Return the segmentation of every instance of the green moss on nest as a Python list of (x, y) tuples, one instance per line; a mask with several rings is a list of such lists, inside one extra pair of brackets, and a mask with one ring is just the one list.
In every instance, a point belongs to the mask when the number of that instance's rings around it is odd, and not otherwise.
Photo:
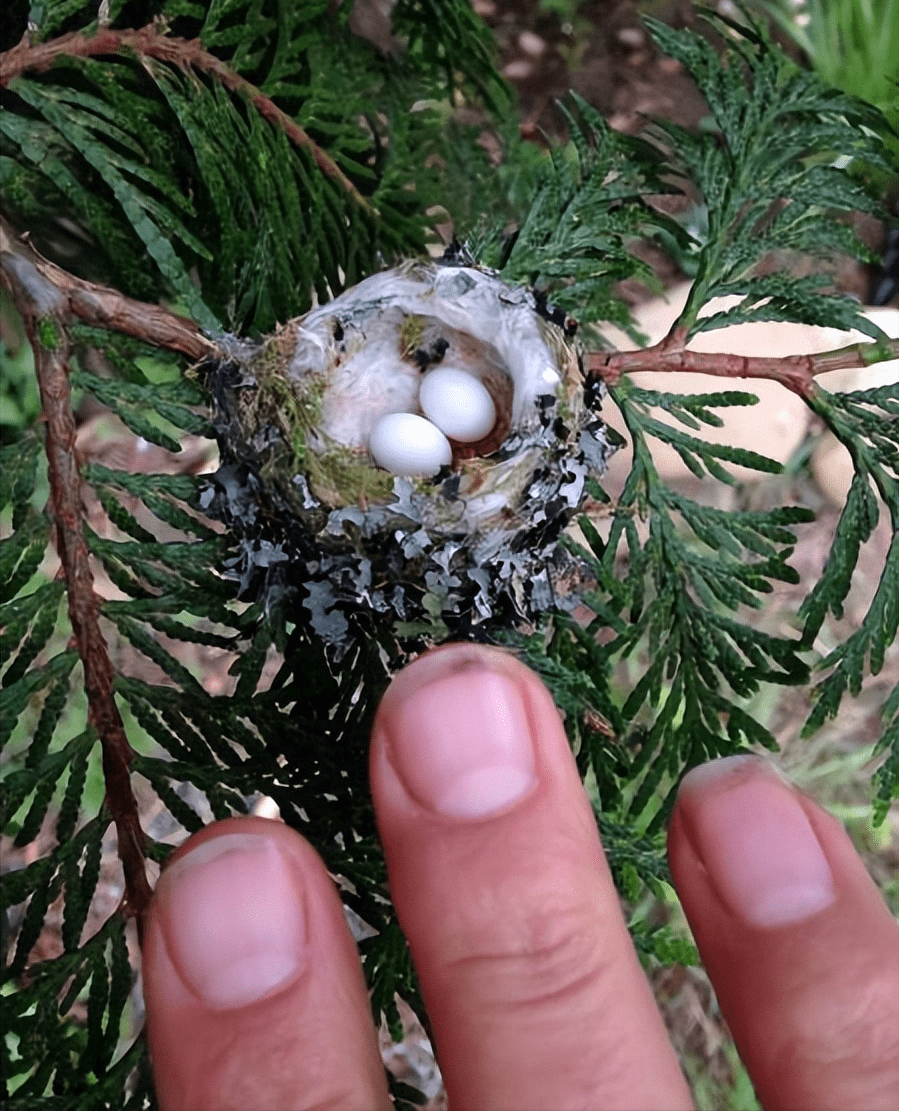
[(320, 419), (324, 385), (323, 381), (310, 380), (309, 387), (306, 391), (299, 390), (297, 382), (277, 375), (261, 379), (257, 374), (258, 386), (256, 403), (260, 413), (269, 413), (271, 418), (278, 426), (286, 443), (290, 446), (296, 456), (297, 470), (303, 469), (307, 454), (307, 442), (309, 430), (315, 427)]
[(409, 358), (420, 347), (426, 323), (425, 318), (417, 315), (409, 315), (404, 320), (400, 328), (399, 336), (400, 340), (400, 353), (402, 358)]
[(308, 453), (305, 468), (313, 493), (325, 503), (334, 506), (357, 504), (363, 505), (384, 503), (392, 497), (395, 475), (376, 467), (366, 454), (354, 451), (332, 441), (325, 451)]
[(292, 503), (298, 492), (293, 480), (298, 473), (306, 476), (313, 494), (327, 506), (379, 504), (391, 500), (395, 476), (374, 466), (367, 453), (347, 447), (323, 435), (320, 425), (326, 384), (326, 375), (313, 373), (297, 375), (287, 371), (295, 345), (295, 335), (287, 325), (254, 358), (251, 368), (256, 387), (243, 393), (242, 420), (247, 440), (251, 441), (259, 433), (274, 427), (279, 435), (263, 451), (260, 468), (264, 480), (274, 483)]
[(293, 473), (304, 470), (308, 453), (307, 444), (309, 431), (315, 428), (320, 420), (325, 381), (323, 376), (310, 374), (299, 378), (286, 372), (288, 362), (284, 344), (290, 340), (285, 333), (280, 333), (261, 350), (253, 363), (252, 369), (257, 385), (245, 409), (245, 418), (254, 431), (273, 424), (294, 456)]

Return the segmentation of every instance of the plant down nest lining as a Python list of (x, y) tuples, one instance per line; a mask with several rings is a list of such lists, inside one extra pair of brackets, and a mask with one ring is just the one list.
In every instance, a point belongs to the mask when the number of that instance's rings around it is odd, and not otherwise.
[[(587, 497), (589, 480), (600, 476), (616, 446), (596, 413), (603, 387), (584, 376), (574, 322), (529, 289), (510, 286), (493, 273), (452, 255), (438, 263), (412, 263), (373, 276), (255, 345), (233, 340), (226, 358), (207, 361), (200, 369), (213, 396), (222, 463), (202, 496), (202, 507), (236, 536), (239, 549), (227, 568), (245, 600), (263, 600), (270, 611), (288, 606), (291, 619), (309, 625), (338, 658), (374, 614), (382, 615), (399, 641), (484, 633), (493, 626), (533, 622), (543, 611), (576, 605), (576, 560), (558, 538)], [(475, 444), (450, 440), (453, 460), (432, 476), (392, 474), (377, 464), (368, 449), (372, 428), (386, 413), (419, 413), (419, 383), (432, 368), (450, 365), (475, 376), (490, 393), (496, 414), (492, 429)]]

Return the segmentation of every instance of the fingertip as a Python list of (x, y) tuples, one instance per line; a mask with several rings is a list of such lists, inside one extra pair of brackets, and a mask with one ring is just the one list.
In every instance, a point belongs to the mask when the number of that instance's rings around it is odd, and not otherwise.
[(597, 826), (557, 709), (539, 677), (509, 653), (470, 645), (453, 645), (423, 656), (393, 680), (377, 713), (371, 752), (372, 789), (387, 860), (391, 892), (410, 945), (438, 1047), (450, 1102), (465, 1106), (687, 1106), (690, 1100), (622, 918), (618, 898), (600, 845)]
[(800, 921), (828, 907), (837, 896), (830, 864), (796, 791), (780, 777), (769, 762), (752, 755), (738, 755), (711, 761), (686, 773), (677, 798), (686, 833), (722, 903), (752, 926), (767, 928)]
[[(169, 956), (182, 981), (201, 1004), (217, 1011), (251, 1004), (286, 986), (300, 974), (309, 957), (305, 873), (301, 842), (246, 823), (236, 823), (194, 844), (163, 871), (156, 891), (159, 923)], [(223, 893), (227, 892), (228, 914), (223, 914)]]
[(158, 1099), (165, 1111), (240, 1107), (248, 1110), (291, 1106), (302, 1091), (305, 1106), (334, 1105), (342, 1099), (375, 1107), (387, 1106), (387, 1093), (358, 956), (344, 919), (342, 906), (323, 864), (307, 842), (280, 822), (251, 818), (237, 818), (212, 825), (181, 846), (161, 876), (144, 928), (143, 961), (148, 1039)]
[(899, 1090), (899, 968), (897, 927), (841, 825), (783, 777), (768, 760), (750, 755), (713, 760), (684, 777), (669, 827), (668, 850), (673, 880), (725, 1017), (763, 1105), (788, 1107), (876, 1108), (893, 1106)]
[(384, 697), (374, 725), (373, 766), (376, 793), (383, 774), (394, 775), (411, 802), (432, 815), (453, 820), (489, 818), (526, 797), (538, 785), (537, 750), (527, 695), (531, 677), (508, 653), (460, 643), (426, 655), (399, 674)]
[(389, 822), (396, 817), (476, 820), (492, 818), (524, 801), (548, 782), (565, 781), (566, 789), (582, 796), (583, 792), (559, 715), (551, 696), (537, 675), (507, 650), (462, 642), (443, 646), (422, 655), (394, 678), (376, 713), (370, 757), (371, 780), (379, 822)]

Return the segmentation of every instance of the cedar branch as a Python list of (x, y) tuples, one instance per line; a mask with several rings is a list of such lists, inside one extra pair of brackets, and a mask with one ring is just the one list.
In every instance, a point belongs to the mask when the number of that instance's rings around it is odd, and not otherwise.
[[(134, 301), (111, 289), (79, 279), (44, 259), (3, 222), (0, 228), (0, 273), (22, 316), (32, 344), (46, 422), (52, 503), (60, 555), (69, 588), (69, 613), (83, 665), (91, 718), (101, 738), (108, 804), (116, 824), (126, 883), (126, 904), (131, 913), (140, 914), (151, 897), (144, 867), (143, 836), (128, 773), (133, 756), (113, 695), (113, 670), (98, 621), (99, 608), (82, 527), (80, 482), (74, 450), (75, 427), (70, 402), (67, 368), (69, 340), (65, 325), (74, 317), (93, 325), (113, 329), (196, 360), (222, 352), (193, 322), (154, 305)], [(773, 379), (807, 398), (813, 390), (815, 376), (829, 370), (857, 367), (899, 355), (899, 341), (859, 344), (817, 355), (771, 358), (690, 352), (667, 338), (652, 347), (635, 352), (591, 352), (586, 357), (586, 370), (612, 385), (624, 374), (647, 370), (696, 371), (716, 376)], [(50, 346), (41, 341), (41, 327), (50, 321), (60, 342)]]
[(859, 368), (878, 362), (899, 357), (899, 340), (885, 340), (853, 344), (840, 349), (816, 354), (769, 357), (697, 352), (673, 345), (667, 336), (657, 344), (638, 351), (589, 352), (585, 360), (586, 371), (610, 385), (617, 383), (623, 375), (643, 371), (682, 372), (697, 372), (719, 377), (769, 379), (777, 381), (802, 397), (810, 396), (814, 388), (814, 380), (817, 375), (833, 370)]
[(198, 39), (188, 40), (167, 35), (151, 24), (139, 29), (117, 30), (102, 28), (91, 36), (73, 32), (45, 42), (33, 43), (27, 33), (18, 44), (0, 56), (0, 86), (6, 88), (16, 78), (27, 72), (44, 72), (63, 56), (86, 57), (132, 52), (140, 58), (152, 58), (185, 70), (190, 68), (212, 75), (231, 92), (246, 97), (262, 117), (282, 130), (296, 146), (308, 153), (324, 174), (342, 186), (358, 206), (370, 215), (377, 215), (376, 209), (358, 190), (330, 156), (317, 145), (303, 129), (258, 88), (204, 48)]
[[(697, 352), (683, 348), (683, 331), (675, 339), (670, 334), (654, 345), (637, 351), (589, 351), (585, 358), (585, 370), (612, 386), (624, 375), (643, 371), (696, 372), (718, 377), (771, 379), (804, 397), (811, 395), (815, 376), (833, 370), (856, 368), (899, 357), (899, 339), (860, 343), (818, 354), (769, 357)], [(155, 305), (130, 299), (115, 290), (77, 278), (39, 255), (27, 241), (16, 237), (4, 220), (2, 224), (2, 247), (5, 265), (12, 265), (13, 256), (21, 256), (66, 299), (69, 313), (85, 323), (118, 331), (158, 347), (182, 353), (196, 362), (207, 356), (223, 355), (221, 347), (208, 338), (194, 322)]]
[(158, 305), (133, 300), (112, 289), (77, 278), (41, 256), (26, 239), (17, 237), (5, 220), (0, 222), (0, 246), (4, 270), (13, 273), (22, 268), (31, 271), (53, 290), (53, 296), (65, 302), (63, 315), (79, 319), (92, 326), (111, 329), (138, 339), (151, 345), (182, 354), (196, 362), (220, 350), (190, 319), (168, 311)]
[(130, 779), (130, 766), (134, 756), (113, 694), (114, 670), (99, 622), (100, 602), (96, 593), (84, 530), (81, 484), (75, 448), (76, 426), (71, 404), (68, 367), (72, 344), (67, 331), (67, 297), (22, 254), (7, 249), (5, 234), (0, 245), (0, 275), (21, 315), (33, 352), (46, 430), (45, 444), (50, 485), (50, 504), (55, 527), (55, 540), (67, 586), (68, 613), (83, 671), (89, 718), (100, 739), (107, 804), (118, 834), (118, 850), (125, 878), (125, 910), (132, 915), (141, 915), (151, 896), (146, 870), (143, 833)]

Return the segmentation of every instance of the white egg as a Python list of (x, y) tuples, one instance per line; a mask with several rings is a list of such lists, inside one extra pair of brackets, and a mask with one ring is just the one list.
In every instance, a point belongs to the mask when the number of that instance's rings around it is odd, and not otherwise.
[(370, 434), (369, 449), (377, 464), (387, 470), (399, 475), (425, 477), (435, 475), (441, 467), (450, 463), (452, 459), (451, 445), (441, 430), (424, 417), (409, 413), (392, 413), (381, 417), (374, 425)]
[(496, 415), (494, 404), (489, 393), (479, 379), (463, 370), (448, 366), (440, 366), (428, 373), (422, 381), (419, 394), (419, 403), (426, 416), (447, 436), (462, 442), (474, 442), (486, 436), (494, 426)]

